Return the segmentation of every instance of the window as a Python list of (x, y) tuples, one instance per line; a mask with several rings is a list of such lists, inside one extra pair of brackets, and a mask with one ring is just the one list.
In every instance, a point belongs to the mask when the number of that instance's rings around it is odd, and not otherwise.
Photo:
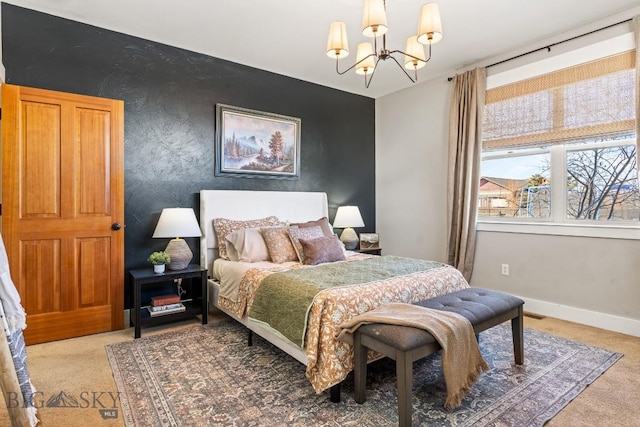
[(550, 150), (546, 146), (538, 149), (528, 149), (492, 152), (484, 153), (481, 169), (482, 174), (479, 192), (479, 204), (478, 213), (479, 217), (530, 218), (550, 218), (550, 178), (549, 174)]
[(635, 119), (635, 50), (487, 90), (483, 130), (484, 137), (478, 207), (478, 219), (530, 221), (556, 223), (638, 223), (640, 219), (640, 199), (636, 150)]
[(636, 160), (636, 148), (635, 139), (628, 137), (615, 141), (565, 145), (566, 149), (566, 183), (564, 187), (566, 204), (566, 218), (570, 220), (627, 221), (638, 221), (640, 217), (640, 200), (638, 185), (638, 176)]

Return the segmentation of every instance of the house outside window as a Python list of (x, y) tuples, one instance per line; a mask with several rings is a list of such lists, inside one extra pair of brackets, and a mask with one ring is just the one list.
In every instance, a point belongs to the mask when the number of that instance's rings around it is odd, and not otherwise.
[(632, 50), (487, 90), (483, 129), (483, 148), (478, 206), (478, 221), (507, 221), (561, 224), (626, 224), (636, 227), (640, 222), (640, 193), (638, 189), (638, 166), (636, 162), (635, 107), (635, 50)]

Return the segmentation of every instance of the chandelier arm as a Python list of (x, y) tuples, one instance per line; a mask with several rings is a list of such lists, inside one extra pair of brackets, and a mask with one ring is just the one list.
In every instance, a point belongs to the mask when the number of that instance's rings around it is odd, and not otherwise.
[[(341, 72), (338, 67), (339, 58), (336, 58), (336, 72), (340, 75), (342, 75), (353, 69), (355, 67), (367, 59), (372, 56), (377, 58), (377, 54), (373, 53), (366, 56), (348, 68)], [(377, 61), (376, 64), (377, 66)]]
[(429, 48), (428, 49), (428, 58), (426, 58), (425, 62), (427, 62), (431, 59), (432, 51), (432, 43), (428, 43)]
[[(411, 77), (400, 63), (396, 58), (390, 55), (389, 56), (390, 58), (394, 60), (394, 61), (400, 68), (411, 81), (413, 83), (414, 83), (418, 80), (417, 79), (415, 80)], [(396, 51), (399, 52), (401, 51)], [(396, 52), (395, 50), (394, 52)]]
[(429, 48), (429, 57), (424, 60), (400, 50), (396, 50), (389, 52), (389, 55), (396, 53), (410, 57), (421, 62), (427, 63), (431, 58), (431, 51)]
[(369, 84), (370, 85), (373, 78), (378, 67), (378, 64), (380, 60), (380, 57), (377, 57), (373, 72), (372, 72), (368, 82), (367, 84), (366, 79), (366, 74), (365, 77), (365, 88), (369, 88)]

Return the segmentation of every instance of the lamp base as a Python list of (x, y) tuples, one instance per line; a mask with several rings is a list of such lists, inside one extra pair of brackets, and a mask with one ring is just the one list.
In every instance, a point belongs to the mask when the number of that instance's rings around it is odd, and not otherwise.
[(189, 263), (193, 257), (193, 254), (185, 240), (177, 238), (170, 241), (165, 250), (169, 255), (171, 259), (170, 263), (166, 266), (170, 270), (181, 270), (187, 267)]
[(340, 239), (344, 244), (347, 250), (352, 250), (356, 249), (359, 241), (356, 233), (354, 229), (350, 227), (345, 228), (341, 234)]

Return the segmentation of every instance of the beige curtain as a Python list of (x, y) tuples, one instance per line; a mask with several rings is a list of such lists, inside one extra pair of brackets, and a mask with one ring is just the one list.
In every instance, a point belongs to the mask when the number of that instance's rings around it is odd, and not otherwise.
[(636, 151), (637, 161), (636, 165), (638, 170), (639, 179), (640, 181), (640, 153), (638, 140), (640, 137), (640, 15), (634, 17), (632, 21), (633, 25), (636, 50), (635, 60), (636, 76), (636, 85), (635, 104), (636, 108), (635, 112), (636, 116)]
[(482, 150), (482, 127), (486, 85), (486, 70), (482, 67), (454, 76), (450, 109), (448, 194), (447, 208), (448, 228), (448, 263), (457, 268), (469, 282), (472, 273), (475, 247), (478, 190), (480, 174), (480, 158)]

